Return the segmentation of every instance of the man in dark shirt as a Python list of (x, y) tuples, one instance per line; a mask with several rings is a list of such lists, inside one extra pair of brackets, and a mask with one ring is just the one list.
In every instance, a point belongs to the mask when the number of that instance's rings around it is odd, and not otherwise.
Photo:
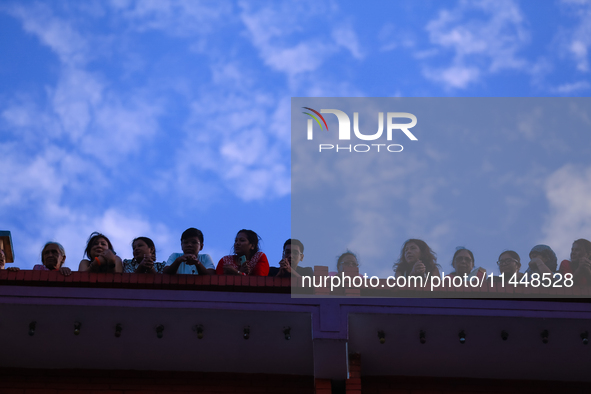
[(289, 239), (284, 243), (283, 250), (283, 257), (279, 264), (280, 268), (274, 267), (270, 268), (268, 276), (283, 277), (290, 277), (313, 276), (313, 269), (309, 267), (300, 267), (299, 264), (304, 258), (304, 247), (301, 241), (294, 239)]

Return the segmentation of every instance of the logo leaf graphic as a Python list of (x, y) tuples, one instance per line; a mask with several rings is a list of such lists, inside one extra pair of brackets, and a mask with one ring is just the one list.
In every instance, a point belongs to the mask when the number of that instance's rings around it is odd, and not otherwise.
[[(328, 132), (328, 127), (326, 122), (323, 116), (317, 111), (311, 108), (307, 107), (302, 107), (305, 109), (309, 110), (313, 112), (321, 118), (326, 128)], [(322, 130), (322, 124), (320, 124), (319, 120), (313, 115), (309, 113), (305, 112), (303, 112), (303, 113), (308, 115), (315, 119), (319, 124)]]

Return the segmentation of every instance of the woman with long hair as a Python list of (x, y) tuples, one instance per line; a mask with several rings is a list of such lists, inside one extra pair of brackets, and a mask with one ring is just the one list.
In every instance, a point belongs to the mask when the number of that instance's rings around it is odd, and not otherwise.
[(99, 272), (116, 272), (121, 273), (123, 269), (121, 259), (117, 256), (109, 239), (104, 235), (98, 232), (93, 232), (88, 239), (85, 254), (88, 259), (81, 260), (79, 267), (79, 271)]
[(266, 255), (260, 251), (259, 246), (261, 238), (254, 231), (243, 229), (238, 232), (235, 239), (233, 250), (233, 255), (224, 256), (218, 263), (216, 270), (217, 275), (240, 275), (267, 276), (269, 272), (269, 264)]
[(428, 274), (432, 276), (440, 276), (440, 266), (436, 263), (437, 259), (436, 255), (426, 243), (419, 239), (409, 239), (403, 244), (398, 261), (394, 264), (393, 268), (396, 276), (425, 276)]

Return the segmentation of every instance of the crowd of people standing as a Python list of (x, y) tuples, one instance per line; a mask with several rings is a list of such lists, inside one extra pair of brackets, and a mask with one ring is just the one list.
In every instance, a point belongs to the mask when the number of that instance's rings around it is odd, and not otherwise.
[[(163, 274), (222, 275), (295, 277), (314, 275), (312, 268), (302, 267), (299, 263), (304, 259), (304, 245), (298, 239), (288, 239), (283, 246), (283, 255), (278, 267), (270, 267), (267, 257), (260, 249), (261, 237), (252, 230), (242, 229), (236, 234), (232, 254), (224, 256), (215, 265), (210, 255), (202, 253), (204, 242), (203, 232), (195, 228), (189, 228), (183, 232), (180, 239), (182, 253), (172, 253), (166, 262), (157, 262), (155, 243), (148, 237), (137, 237), (131, 242), (133, 258), (123, 260), (117, 255), (108, 237), (98, 232), (92, 233), (88, 239), (84, 254), (85, 258), (80, 261), (77, 271), (123, 273)], [(576, 285), (591, 285), (591, 242), (585, 239), (579, 239), (573, 242), (569, 259), (564, 260), (559, 264), (555, 253), (548, 245), (536, 245), (531, 249), (526, 270), (522, 272), (521, 258), (517, 252), (510, 250), (502, 251), (497, 260), (499, 275), (519, 281), (534, 274), (571, 274)], [(440, 276), (442, 270), (435, 253), (424, 240), (410, 238), (402, 246), (399, 257), (393, 265), (395, 276)], [(33, 270), (58, 271), (64, 275), (71, 275), (71, 269), (65, 266), (66, 252), (59, 242), (47, 242), (41, 252), (41, 264), (34, 265)], [(487, 274), (484, 268), (476, 266), (473, 252), (460, 246), (455, 252), (451, 262), (453, 270), (448, 276), (475, 277), (482, 278)], [(337, 275), (343, 274), (344, 267), (358, 267), (359, 263), (356, 254), (348, 250), (337, 258)], [(0, 250), (0, 269), (5, 269), (5, 258), (4, 251)], [(17, 267), (10, 267), (6, 269), (16, 271)]]

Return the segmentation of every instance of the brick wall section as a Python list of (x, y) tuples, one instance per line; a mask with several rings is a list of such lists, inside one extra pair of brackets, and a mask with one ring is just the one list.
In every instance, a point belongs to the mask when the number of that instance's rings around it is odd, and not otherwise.
[[(437, 287), (432, 291), (429, 285), (422, 287), (390, 287), (385, 279), (381, 279), (376, 287), (372, 287), (368, 278), (366, 287), (364, 278), (362, 287), (352, 286), (339, 287), (331, 291), (330, 276), (326, 287), (301, 288), (301, 280), (292, 281), (288, 278), (265, 277), (181, 275), (109, 273), (74, 272), (69, 276), (63, 276), (58, 272), (23, 270), (16, 272), (0, 270), (0, 285), (10, 285), (60, 287), (136, 288), (145, 289), (200, 290), (208, 291), (274, 293), (289, 293), (293, 291), (305, 294), (344, 296), (396, 297), (419, 298), (423, 297), (436, 298), (497, 298), (534, 297), (543, 296), (556, 299), (578, 297), (591, 298), (591, 287), (582, 287), (578, 286), (555, 288), (534, 287), (522, 285), (514, 286), (503, 286), (499, 283), (491, 284), (489, 280), (484, 281), (481, 287)], [(327, 277), (329, 271), (327, 266), (314, 266), (314, 283), (320, 283), (321, 278)], [(357, 267), (345, 267), (347, 275), (353, 278), (359, 274)]]
[(479, 394), (516, 394), (527, 393), (546, 394), (565, 393), (569, 394), (574, 393), (580, 394), (589, 392), (589, 383), (575, 382), (508, 380), (449, 378), (407, 377), (363, 377), (361, 393), (366, 394)]
[(331, 380), (329, 379), (315, 379), (314, 383), (315, 387), (315, 394), (332, 394), (332, 387)]
[(73, 272), (68, 277), (57, 272), (24, 270), (13, 272), (2, 270), (0, 274), (0, 285), (9, 285), (60, 287), (128, 288), (155, 289), (223, 291), (289, 293), (291, 289), (291, 278), (261, 277), (253, 276), (181, 275), (146, 274)]
[[(7, 368), (0, 370), (0, 394), (39, 394), (43, 393), (56, 394), (129, 394), (152, 393), (190, 393), (217, 394), (229, 393), (252, 394), (305, 394), (331, 394), (332, 386), (329, 379), (315, 379), (309, 376), (251, 374), (142, 371), (74, 370), (40, 370)], [(531, 393), (547, 394), (562, 393), (588, 393), (588, 383), (570, 382), (556, 382), (453, 378), (405, 377), (371, 377), (355, 378), (352, 369), (351, 376), (346, 385), (346, 394), (450, 394), (454, 393), (471, 394), (508, 394)], [(358, 378), (362, 382), (356, 384)]]
[(361, 365), (361, 359), (360, 354), (356, 354), (351, 354), (349, 357), (349, 379), (346, 380), (346, 394), (362, 394)]
[(0, 373), (0, 394), (79, 394), (83, 393), (94, 394), (129, 394), (152, 393), (188, 393), (221, 394), (225, 393), (264, 394), (280, 393), (285, 394), (314, 394), (314, 379), (310, 376), (220, 373), (173, 372), (137, 371), (77, 370), (40, 370), (18, 369), (2, 369)]

